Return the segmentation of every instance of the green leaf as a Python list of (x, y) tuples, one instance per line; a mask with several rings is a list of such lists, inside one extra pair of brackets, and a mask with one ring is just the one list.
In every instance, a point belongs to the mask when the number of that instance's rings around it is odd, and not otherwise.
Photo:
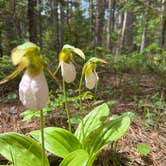
[(138, 152), (144, 155), (145, 155), (149, 154), (151, 149), (150, 146), (145, 144), (139, 143), (140, 144), (136, 144), (136, 149), (137, 147)]
[(107, 105), (108, 104), (103, 104), (97, 107), (87, 115), (85, 117), (83, 120), (83, 126), (82, 123), (80, 123), (76, 131), (75, 130), (75, 135), (78, 139), (79, 140), (81, 141), (79, 142), (83, 142), (83, 138), (87, 136), (93, 131), (99, 127), (106, 119), (109, 114), (109, 109)]
[(132, 112), (127, 112), (123, 113), (123, 116), (127, 116), (131, 119), (134, 120), (138, 118), (137, 114), (136, 114)]
[(40, 112), (35, 110), (31, 110), (29, 109), (25, 111), (20, 114), (23, 118), (22, 121), (29, 121), (34, 117), (39, 117), (40, 116)]
[(111, 100), (107, 102), (107, 105), (111, 106), (118, 103), (118, 102), (114, 100)]
[[(4, 134), (0, 134), (0, 154), (6, 158), (8, 160), (15, 163), (13, 164), (16, 166), (41, 166), (42, 164), (42, 150), (40, 146), (37, 142), (30, 138), (26, 136), (20, 134), (14, 133), (6, 133)], [(45, 165), (48, 166), (49, 166), (48, 160), (46, 156)]]
[(125, 134), (129, 127), (130, 123), (130, 119), (128, 116), (124, 116), (122, 115), (120, 116), (114, 116), (114, 118), (108, 122), (104, 123), (103, 125), (92, 132), (85, 138), (83, 144), (85, 148), (88, 152), (89, 154), (93, 155), (96, 153), (97, 153), (104, 148), (104, 146), (112, 142), (117, 140)]
[(64, 158), (64, 159), (60, 164), (60, 166), (86, 166), (89, 158), (89, 154), (84, 150), (82, 149), (80, 149), (72, 152)]
[(73, 124), (78, 124), (82, 121), (81, 120), (80, 116), (76, 114), (77, 115), (72, 116), (70, 119), (70, 123)]
[[(67, 130), (63, 129), (64, 128), (53, 127), (49, 127), (44, 129), (45, 145), (46, 150), (47, 150), (52, 153), (58, 156), (63, 158), (71, 152), (76, 150), (77, 149), (81, 149), (82, 147), (80, 143), (74, 135)], [(41, 142), (40, 133), (40, 132), (38, 129), (37, 131), (33, 131), (29, 133), (33, 136), (33, 137)]]
[(5, 97), (4, 102), (8, 102), (17, 98), (17, 94), (14, 92), (9, 92)]

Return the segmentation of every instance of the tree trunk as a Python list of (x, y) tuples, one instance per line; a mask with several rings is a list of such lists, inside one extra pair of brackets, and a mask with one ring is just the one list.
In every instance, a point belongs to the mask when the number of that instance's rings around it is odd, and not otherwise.
[(107, 49), (110, 50), (111, 50), (112, 46), (111, 38), (111, 34), (113, 27), (113, 8), (114, 0), (109, 0), (108, 5), (109, 14), (107, 26), (107, 44), (106, 42), (107, 46)]
[(123, 24), (121, 38), (121, 44), (120, 48), (122, 48), (126, 47), (128, 49), (126, 50), (132, 51), (133, 47), (133, 23), (134, 22), (133, 15), (131, 12), (127, 11), (125, 11), (124, 15)]
[(115, 19), (116, 7), (116, 2), (117, 1), (113, 0), (113, 6), (112, 11), (113, 9), (112, 13), (113, 17), (112, 15), (112, 31), (114, 31), (115, 27), (115, 21), (116, 17)]
[(162, 48), (166, 48), (166, 0), (162, 0), (162, 11), (163, 13), (161, 19), (161, 30), (159, 42), (160, 42), (160, 47)]
[(61, 1), (60, 4), (60, 13), (59, 26), (60, 24), (59, 31), (59, 39), (60, 49), (61, 49), (63, 45), (64, 35), (64, 26), (63, 28), (64, 24), (64, 14), (65, 16), (64, 9), (64, 1)]
[(38, 24), (39, 38), (38, 36), (40, 48), (42, 49), (43, 45), (42, 36), (42, 14), (41, 16), (42, 8), (42, 1), (40, 0), (38, 0), (39, 9), (38, 12)]
[(59, 34), (59, 28), (58, 13), (58, 4), (57, 0), (51, 0), (51, 14), (53, 29), (54, 44), (54, 46), (56, 49), (57, 53), (58, 53), (60, 49)]
[(90, 25), (90, 40), (93, 41), (95, 40), (93, 40), (94, 38), (94, 30), (95, 32), (94, 27), (94, 4), (93, 0), (89, 0), (89, 11)]
[(37, 43), (38, 39), (37, 41), (37, 22), (36, 17), (35, 8), (37, 4), (37, 1), (35, 0), (28, 0), (28, 13), (29, 29), (29, 40), (32, 42)]
[(66, 21), (68, 28), (68, 32), (71, 33), (70, 20), (70, 0), (67, 0), (66, 11)]
[(10, 56), (10, 51), (17, 45), (12, 41), (15, 41), (17, 38), (17, 36), (14, 30), (13, 25), (13, 20), (10, 19), (10, 17), (6, 20), (5, 25), (5, 35), (7, 39), (6, 48), (7, 46), (7, 52), (6, 50), (5, 54), (9, 54)]
[[(142, 40), (141, 41), (140, 52), (144, 52), (143, 51), (147, 44), (147, 31), (148, 27), (147, 20), (145, 19), (143, 19), (143, 27)], [(145, 17), (145, 16), (144, 15), (144, 17)]]
[(0, 57), (4, 56), (3, 55), (2, 40), (2, 32), (0, 28)]
[(96, 35), (95, 35), (96, 37), (96, 41), (95, 39), (96, 46), (102, 46), (102, 40), (103, 32), (103, 28), (104, 12), (104, 0), (97, 0), (96, 3), (96, 31), (95, 29)]

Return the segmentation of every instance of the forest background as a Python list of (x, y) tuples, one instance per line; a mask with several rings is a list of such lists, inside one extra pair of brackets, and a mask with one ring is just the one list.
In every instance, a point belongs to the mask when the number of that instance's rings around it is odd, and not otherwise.
[[(166, 94), (166, 0), (0, 0), (0, 80), (4, 78), (16, 68), (11, 65), (11, 59), (10, 55), (12, 49), (28, 40), (40, 46), (42, 54), (44, 55), (49, 67), (53, 72), (58, 65), (58, 55), (64, 44), (69, 44), (74, 46), (83, 50), (87, 59), (95, 56), (106, 60), (108, 64), (100, 65), (97, 69), (100, 80), (92, 94), (88, 92), (83, 102), (86, 110), (94, 107), (104, 101), (111, 105), (114, 104), (111, 108), (111, 114), (115, 113), (120, 114), (126, 111), (132, 111), (138, 114), (139, 118), (131, 126), (127, 135), (120, 142), (121, 148), (125, 143), (126, 147), (121, 149), (118, 161), (124, 164), (128, 158), (133, 165), (158, 165), (166, 163), (165, 154), (166, 143), (165, 126)], [(32, 129), (36, 129), (39, 126), (35, 120), (29, 123), (23, 123), (20, 114), (24, 109), (18, 99), (18, 85), (21, 77), (18, 77), (10, 82), (0, 87), (0, 132), (15, 131), (22, 133), (28, 132)], [(46, 118), (46, 125), (65, 126), (67, 121), (63, 119), (64, 114), (58, 111), (63, 107), (63, 96), (53, 81), (46, 74), (50, 89), (50, 105), (46, 108), (51, 115)], [(68, 86), (69, 89), (68, 94), (70, 98), (75, 104), (71, 109), (71, 115), (78, 109), (76, 91), (71, 89), (71, 87), (77, 90), (79, 82), (78, 76), (76, 81)], [(139, 155), (135, 148), (135, 144), (140, 142), (149, 144), (151, 148), (151, 153), (146, 159)], [(107, 150), (97, 160), (98, 163), (106, 163), (109, 165), (112, 159)], [(74, 58), (78, 74), (80, 77), (82, 67), (81, 60)], [(22, 114), (25, 120), (31, 119), (35, 114), (27, 112), (29, 114)], [(61, 79), (60, 72), (56, 76)]]

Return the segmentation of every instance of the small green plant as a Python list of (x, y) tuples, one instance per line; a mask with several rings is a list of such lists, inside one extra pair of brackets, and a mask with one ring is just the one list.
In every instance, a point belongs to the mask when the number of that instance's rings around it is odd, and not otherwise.
[(2, 101), (6, 102), (9, 102), (17, 98), (17, 96), (16, 92), (8, 92), (10, 93), (6, 93), (8, 94), (4, 96), (4, 100)]
[(134, 96), (133, 99), (137, 106), (139, 108), (143, 110), (144, 122), (145, 127), (153, 126), (154, 127), (158, 127), (158, 121), (159, 123), (161, 119), (164, 115), (165, 102), (163, 96), (162, 96), (158, 93), (157, 93), (152, 96), (147, 96), (146, 99), (138, 99), (138, 98)]
[(138, 143), (137, 145), (136, 143), (136, 148), (139, 153), (144, 155), (148, 155), (149, 154), (151, 150), (150, 146), (146, 144)]

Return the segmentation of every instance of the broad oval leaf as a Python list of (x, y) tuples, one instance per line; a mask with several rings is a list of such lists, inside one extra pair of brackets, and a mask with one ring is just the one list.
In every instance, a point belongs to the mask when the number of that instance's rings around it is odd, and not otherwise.
[[(77, 149), (81, 149), (82, 147), (82, 146), (75, 136), (73, 134), (66, 130), (62, 128), (54, 127), (49, 127), (44, 129), (45, 147), (48, 151), (58, 156), (63, 158), (71, 152), (76, 150)], [(33, 131), (30, 133), (33, 137), (41, 142), (40, 133), (40, 132), (38, 129), (37, 131)]]
[[(5, 134), (0, 134), (0, 154), (10, 161), (16, 166), (41, 166), (42, 164), (42, 151), (41, 147), (36, 141), (31, 138), (27, 137), (27, 136), (16, 133), (3, 133)], [(45, 155), (45, 166), (49, 166), (49, 163), (47, 158)]]
[(85, 150), (81, 149), (74, 151), (68, 154), (63, 160), (60, 164), (60, 166), (87, 166), (87, 164), (89, 159), (89, 155)]
[(130, 125), (130, 118), (127, 116), (122, 116), (116, 117), (111, 120), (110, 121), (105, 123), (100, 127), (92, 132), (84, 139), (84, 143), (83, 143), (85, 148), (88, 152), (89, 154), (93, 155), (96, 153), (97, 153), (105, 147), (105, 145), (109, 144), (110, 142), (118, 140), (121, 137), (125, 134), (128, 129)]
[(106, 119), (109, 114), (109, 109), (106, 103), (103, 104), (97, 107), (93, 110), (87, 115), (85, 117), (83, 120), (83, 126), (81, 122), (75, 132), (75, 136), (79, 139), (81, 143), (83, 142), (83, 138), (85, 138), (87, 136), (93, 131), (103, 124), (103, 123)]

